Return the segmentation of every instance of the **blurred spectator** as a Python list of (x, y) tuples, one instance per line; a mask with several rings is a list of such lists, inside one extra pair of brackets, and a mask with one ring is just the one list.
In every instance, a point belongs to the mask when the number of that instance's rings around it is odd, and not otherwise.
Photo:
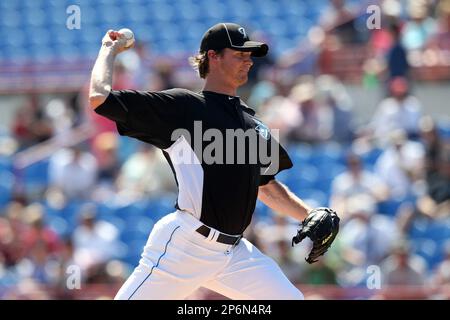
[(75, 262), (74, 257), (74, 249), (72, 240), (70, 236), (63, 239), (61, 249), (59, 253), (55, 258), (54, 267), (56, 276), (55, 277), (55, 282), (52, 287), (54, 291), (54, 298), (59, 300), (60, 299), (66, 300), (75, 298), (75, 290), (70, 290), (67, 284), (74, 285), (77, 283), (72, 282), (73, 280), (77, 281), (79, 280), (81, 286), (81, 279), (77, 279), (73, 277), (75, 272), (79, 270)]
[(121, 168), (117, 181), (118, 196), (133, 199), (139, 198), (145, 196), (158, 196), (158, 192), (163, 192), (174, 191), (176, 187), (172, 173), (160, 150), (148, 144), (141, 144), (140, 149), (129, 157), (124, 163)]
[(437, 205), (446, 203), (447, 207), (449, 207), (450, 193), (450, 143), (442, 144), (442, 148), (440, 148), (438, 157), (437, 162), (437, 171), (432, 173), (427, 176), (428, 194), (430, 197)]
[[(283, 251), (284, 249), (280, 243), (280, 241), (291, 241), (292, 239), (291, 235), (296, 234), (298, 229), (297, 225), (292, 223), (292, 219), (285, 216), (283, 216), (276, 214), (272, 214), (273, 223), (268, 224), (264, 221), (260, 221), (255, 224), (255, 232), (258, 238), (257, 242), (260, 244), (260, 248), (264, 253), (268, 254), (273, 257), (280, 257), (284, 254), (289, 254)], [(297, 249), (297, 247), (293, 249)]]
[(433, 281), (435, 285), (439, 286), (446, 285), (450, 285), (450, 242), (448, 239), (443, 246), (444, 256), (443, 260), (439, 264), (436, 268), (436, 270), (433, 276)]
[(356, 265), (360, 264), (369, 265), (379, 263), (389, 252), (391, 248), (398, 239), (399, 235), (393, 220), (386, 216), (376, 213), (376, 206), (370, 196), (364, 195), (358, 195), (349, 199), (347, 208), (349, 216), (342, 229), (341, 240), (346, 243), (349, 250), (345, 249), (346, 253), (352, 253), (346, 257)]
[(329, 55), (335, 48), (337, 44), (336, 36), (330, 36), (319, 26), (313, 26), (308, 31), (306, 39), (298, 43), (296, 47), (281, 54), (277, 61), (277, 66), (278, 70), (288, 70), (296, 75), (307, 74), (316, 74), (320, 69), (326, 74), (329, 67)]
[(392, 250), (391, 254), (382, 262), (381, 267), (384, 276), (382, 280), (384, 285), (415, 285), (420, 286), (425, 284), (426, 280), (427, 263), (423, 258), (412, 253), (408, 244), (404, 242), (399, 242)]
[(427, 189), (427, 193), (422, 195), (418, 198), (414, 207), (408, 208), (403, 208), (400, 219), (403, 230), (408, 229), (413, 220), (421, 216), (425, 216), (429, 218), (450, 217), (450, 147), (439, 135), (434, 122), (429, 116), (422, 118), (420, 124), (421, 136), (425, 151), (425, 159), (424, 164)]
[(447, 215), (446, 208), (445, 202), (450, 201), (450, 171), (449, 167), (450, 161), (450, 148), (447, 142), (441, 138), (435, 123), (431, 117), (428, 116), (421, 118), (420, 125), (421, 140), (425, 149), (425, 170), (428, 196), (421, 198), (422, 210), (427, 209), (425, 214), (432, 216)]
[(293, 259), (292, 256), (293, 252), (292, 247), (289, 241), (286, 236), (282, 236), (281, 238), (275, 241), (275, 245), (277, 249), (277, 254), (272, 255), (286, 276), (292, 283), (296, 283), (300, 282), (302, 270), (299, 265), (297, 260)]
[[(42, 253), (39, 252), (44, 249), (50, 254), (54, 254), (59, 253), (61, 246), (61, 241), (58, 235), (50, 228), (45, 224), (45, 209), (40, 203), (32, 203), (25, 208), (24, 219), (29, 227), (24, 234), (23, 243), (25, 250), (25, 255), (27, 256), (35, 249), (38, 256)], [(41, 243), (45, 247), (40, 247)]]
[(15, 300), (51, 300), (53, 297), (51, 292), (47, 289), (48, 287), (38, 282), (31, 278), (22, 278), (13, 288), (10, 292), (9, 291), (4, 299)]
[(58, 273), (56, 259), (61, 249), (61, 242), (57, 234), (45, 224), (45, 214), (44, 209), (39, 203), (33, 203), (26, 207), (23, 216), (24, 221), (28, 224), (29, 228), (23, 233), (23, 237), (21, 245), (21, 259), (15, 262), (14, 268), (20, 279), (29, 279), (38, 284), (53, 285), (58, 279)]
[(421, 211), (422, 206), (418, 205), (421, 200), (420, 196), (414, 203), (411, 203), (400, 206), (396, 214), (396, 221), (398, 228), (399, 232), (403, 235), (404, 238), (408, 238), (412, 226), (415, 221), (419, 221), (425, 216), (425, 212)]
[(323, 259), (319, 259), (316, 263), (306, 266), (305, 270), (303, 270), (302, 275), (299, 282), (303, 284), (320, 285), (337, 285), (337, 275), (335, 270)]
[(432, 42), (429, 47), (433, 47), (435, 49), (441, 49), (446, 51), (450, 51), (450, 0), (442, 0), (438, 2), (437, 11), (437, 16), (438, 30)]
[(296, 103), (300, 114), (299, 123), (290, 131), (288, 135), (291, 140), (311, 143), (315, 143), (329, 139), (332, 134), (332, 114), (329, 109), (317, 103), (316, 98), (316, 93), (317, 89), (314, 83), (311, 79), (307, 79), (307, 80), (298, 84), (292, 88), (289, 98), (295, 103)]
[(19, 143), (20, 150), (21, 149), (25, 148), (44, 141), (52, 137), (53, 133), (53, 130), (51, 122), (45, 115), (39, 104), (38, 96), (31, 95), (29, 100), (17, 111), (15, 118), (13, 121), (11, 130)]
[(73, 92), (69, 97), (67, 101), (67, 103), (68, 113), (72, 115), (72, 118), (73, 126), (76, 127), (83, 123), (84, 119), (83, 110), (82, 111), (83, 106), (83, 102), (81, 100), (80, 102), (81, 95), (77, 92)]
[(15, 118), (12, 123), (11, 130), (15, 138), (18, 142), (20, 147), (24, 148), (33, 144), (34, 142), (34, 136), (31, 131), (30, 124), (32, 123), (34, 110), (31, 104), (26, 104), (16, 111)]
[(65, 100), (57, 98), (52, 99), (45, 105), (44, 110), (46, 118), (48, 118), (50, 123), (51, 123), (53, 135), (56, 136), (60, 136), (69, 131), (74, 125), (76, 120), (76, 116), (73, 111), (73, 109), (70, 109), (66, 101)]
[(407, 78), (408, 76), (410, 66), (407, 59), (407, 52), (403, 45), (401, 41), (401, 27), (398, 25), (393, 25), (389, 28), (392, 36), (392, 44), (387, 53), (386, 57), (388, 72), (388, 81), (397, 77)]
[[(377, 58), (384, 57), (393, 45), (393, 27), (401, 27), (403, 22), (400, 16), (402, 12), (402, 6), (399, 0), (381, 0), (381, 28), (377, 29), (371, 30), (370, 45), (371, 50), (373, 54), (373, 57)], [(394, 28), (400, 32), (400, 28)]]
[(399, 209), (397, 216), (397, 223), (401, 231), (405, 236), (405, 237), (409, 235), (413, 226), (417, 224), (421, 227), (426, 227), (430, 223), (442, 223), (446, 218), (450, 217), (450, 201), (446, 201), (439, 203), (435, 202), (429, 195), (424, 195), (417, 198), (413, 204), (404, 203)]
[(29, 249), (27, 256), (17, 264), (16, 269), (21, 278), (30, 278), (40, 284), (49, 285), (53, 285), (57, 283), (59, 274), (57, 261), (56, 260), (56, 256), (51, 253), (45, 242), (41, 241), (36, 241)]
[(420, 143), (408, 140), (404, 132), (399, 130), (390, 134), (391, 141), (391, 145), (384, 150), (377, 160), (374, 167), (375, 174), (382, 179), (389, 186), (391, 197), (397, 198), (403, 198), (410, 195), (420, 193), (420, 183), (424, 177), (424, 160), (425, 152), (423, 147)]
[(351, 8), (347, 5), (345, 0), (330, 0), (331, 6), (324, 12), (320, 18), (320, 25), (322, 26), (326, 33), (330, 33), (337, 36), (339, 40), (342, 44), (346, 44), (355, 43), (359, 41), (359, 34), (355, 27), (355, 14)]
[(425, 167), (427, 178), (437, 173), (439, 166), (440, 161), (439, 157), (444, 144), (439, 134), (435, 123), (430, 116), (425, 116), (421, 118), (419, 127), (420, 129), (420, 137), (425, 149)]
[(122, 261), (115, 259), (106, 263), (105, 267), (106, 283), (118, 286), (119, 287), (124, 283), (131, 272), (127, 268), (125, 264)]
[(6, 209), (6, 213), (4, 217), (0, 217), (0, 257), (5, 267), (10, 267), (15, 265), (24, 256), (26, 248), (24, 246), (25, 236), (27, 233), (27, 225), (23, 222), (24, 216), (23, 212), (25, 207), (19, 202), (11, 202)]
[(161, 59), (154, 67), (155, 74), (152, 80), (151, 86), (151, 90), (157, 91), (161, 90), (165, 90), (176, 87), (178, 86), (175, 82), (175, 67), (172, 61), (168, 60), (163, 60)]
[(12, 268), (8, 268), (5, 263), (5, 259), (1, 252), (0, 253), (0, 285), (3, 289), (4, 290), (0, 290), (0, 299), (4, 300), (4, 296), (9, 291), (5, 288), (10, 288), (12, 283), (13, 285), (16, 281), (17, 276), (16, 275), (12, 270)]
[(317, 94), (317, 100), (320, 105), (330, 110), (332, 117), (332, 133), (330, 139), (342, 143), (346, 143), (352, 141), (354, 128), (352, 103), (350, 97), (342, 84), (334, 76), (328, 75), (321, 75), (316, 78)]
[(149, 90), (148, 86), (151, 82), (151, 78), (153, 66), (151, 65), (151, 61), (155, 59), (151, 55), (151, 51), (148, 44), (140, 41), (136, 41), (133, 50), (128, 50), (117, 56), (118, 61), (123, 65), (130, 75), (130, 80), (132, 83), (132, 88), (139, 90)]
[(338, 37), (333, 34), (324, 31), (323, 37), (322, 41), (318, 43), (317, 69), (318, 73), (323, 74), (333, 74), (335, 67), (335, 54), (337, 50), (341, 49), (341, 45), (339, 42)]
[(259, 111), (262, 105), (268, 101), (271, 98), (277, 95), (277, 89), (275, 84), (272, 81), (264, 80), (260, 81), (253, 86), (248, 100), (248, 104), (254, 108)]
[(385, 68), (383, 59), (377, 58), (368, 58), (363, 64), (362, 69), (363, 73), (363, 77), (362, 81), (363, 87), (369, 89), (378, 88), (381, 76)]
[(71, 236), (68, 236), (62, 240), (61, 250), (57, 258), (58, 266), (58, 287), (62, 289), (67, 288), (67, 284), (66, 280), (68, 275), (68, 269), (72, 266), (76, 266), (74, 255), (74, 246), (72, 241)]
[(280, 130), (279, 132), (281, 141), (284, 142), (286, 137), (290, 131), (295, 129), (298, 125), (301, 119), (301, 115), (297, 106), (293, 101), (285, 97), (277, 95), (268, 99), (261, 105), (260, 109), (261, 119), (268, 127), (272, 129), (276, 129)]
[(407, 50), (416, 50), (423, 49), (429, 40), (436, 34), (437, 28), (436, 22), (433, 18), (429, 16), (429, 2), (426, 0), (408, 0), (408, 10), (409, 20), (405, 24), (403, 29), (402, 42)]
[(129, 71), (121, 60), (117, 60), (114, 65), (114, 69), (113, 71), (114, 73), (112, 87), (113, 90), (125, 90), (135, 88), (130, 71)]
[(96, 157), (98, 166), (98, 177), (99, 183), (103, 183), (111, 186), (117, 177), (120, 167), (118, 156), (118, 138), (117, 134), (110, 132), (105, 132), (95, 137), (93, 145), (93, 152)]
[(378, 106), (373, 116), (370, 124), (370, 128), (373, 132), (374, 137), (379, 141), (381, 145), (385, 146), (388, 141), (390, 133), (398, 129), (404, 130), (410, 138), (417, 138), (419, 133), (419, 121), (422, 115), (422, 107), (420, 101), (414, 96), (409, 93), (409, 85), (407, 80), (402, 77), (396, 77), (390, 81), (389, 86), (390, 92), (390, 96), (384, 99)]
[(387, 199), (389, 195), (389, 191), (387, 185), (381, 179), (371, 172), (364, 169), (360, 157), (355, 154), (351, 153), (347, 156), (347, 170), (334, 178), (332, 184), (332, 190), (330, 202), (330, 206), (339, 212), (345, 217), (345, 213), (352, 208), (347, 208), (347, 200), (352, 197), (358, 195), (366, 195), (371, 197), (376, 202), (382, 201)]
[(79, 224), (75, 229), (72, 235), (72, 239), (74, 248), (74, 258), (75, 264), (79, 266), (85, 273), (87, 281), (92, 276), (96, 275), (98, 271), (103, 269), (106, 262), (116, 257), (120, 254), (118, 250), (119, 244), (118, 238), (119, 232), (115, 226), (106, 221), (97, 219), (96, 209), (93, 205), (87, 204), (80, 209), (79, 218)]
[(69, 149), (61, 149), (51, 156), (48, 170), (50, 186), (60, 189), (68, 199), (89, 199), (97, 181), (98, 167), (97, 162), (93, 155), (87, 152), (82, 151), (80, 147), (74, 147)]
[(379, 264), (389, 253), (394, 244), (398, 241), (400, 235), (393, 220), (386, 216), (375, 213), (376, 207), (370, 196), (364, 195), (360, 195), (349, 198), (347, 208), (349, 217), (342, 227), (340, 232), (339, 241), (339, 248), (341, 252), (341, 256), (346, 264), (340, 272), (339, 276), (341, 284), (350, 285), (358, 285), (364, 282), (367, 275), (366, 266)]

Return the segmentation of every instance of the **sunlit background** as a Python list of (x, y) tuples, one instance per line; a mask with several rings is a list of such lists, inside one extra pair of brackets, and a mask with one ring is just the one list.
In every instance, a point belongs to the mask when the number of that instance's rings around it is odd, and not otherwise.
[[(246, 236), (265, 253), (276, 260), (289, 278), (310, 299), (446, 299), (450, 298), (450, 34), (450, 0), (386, 0), (382, 1), (306, 0), (72, 0), (0, 0), (0, 97), (0, 299), (111, 299), (135, 267), (152, 226), (158, 219), (174, 210), (177, 188), (171, 170), (159, 150), (132, 139), (118, 136), (114, 123), (94, 114), (87, 105), (89, 76), (104, 35), (108, 29), (131, 28), (137, 40), (135, 48), (118, 56), (114, 72), (114, 89), (159, 90), (175, 87), (202, 90), (202, 81), (188, 63), (188, 58), (196, 53), (203, 33), (216, 22), (235, 22), (244, 26), (252, 39), (268, 42), (270, 48), (268, 57), (255, 59), (248, 83), (238, 93), (272, 129), (280, 129), (280, 138), (294, 162), (295, 167), (276, 176), (312, 206), (332, 206), (342, 218), (340, 232), (329, 252), (316, 264), (308, 265), (304, 260), (310, 248), (307, 241), (292, 249), (291, 240), (299, 223), (278, 216), (259, 202)], [(217, 299), (223, 297), (201, 288), (189, 299)]]

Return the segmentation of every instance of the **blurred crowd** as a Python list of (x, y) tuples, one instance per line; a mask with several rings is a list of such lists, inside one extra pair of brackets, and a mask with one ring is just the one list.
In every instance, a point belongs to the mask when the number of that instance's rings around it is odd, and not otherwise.
[[(450, 0), (381, 1), (383, 28), (371, 31), (360, 27), (360, 15), (343, 0), (332, 0), (328, 9), (298, 48), (277, 59), (270, 56), (255, 63), (250, 80), (242, 94), (264, 122), (280, 131), (280, 139), (289, 151), (295, 165), (288, 174), (279, 178), (300, 196), (306, 187), (318, 191), (305, 197), (310, 204), (333, 207), (342, 218), (341, 231), (330, 251), (317, 264), (307, 265), (303, 260), (309, 250), (308, 243), (292, 248), (290, 242), (297, 229), (297, 222), (276, 215), (258, 204), (253, 221), (245, 235), (267, 254), (276, 260), (291, 281), (301, 284), (325, 285), (329, 284), (350, 287), (366, 286), (369, 266), (377, 266), (381, 271), (381, 285), (443, 286), (450, 283), (450, 132), (427, 112), (427, 107), (414, 93), (415, 74), (411, 71), (417, 66), (439, 64), (450, 50)], [(80, 91), (63, 97), (57, 96), (43, 103), (39, 95), (33, 94), (17, 112), (0, 145), (1, 177), (10, 176), (11, 197), (0, 205), (0, 298), (70, 298), (72, 293), (67, 287), (69, 265), (80, 269), (81, 285), (100, 284), (120, 285), (138, 262), (126, 260), (129, 244), (122, 235), (130, 230), (123, 226), (127, 217), (116, 217), (113, 209), (102, 215), (101, 207), (119, 208), (147, 200), (176, 199), (177, 188), (170, 168), (160, 151), (151, 146), (118, 135), (112, 122), (95, 114), (87, 107), (87, 84)], [(178, 86), (198, 91), (202, 84), (186, 66), (166, 59), (154, 61), (149, 44), (138, 43), (135, 49), (119, 56), (114, 72), (114, 89), (160, 90)], [(367, 51), (361, 66), (361, 85), (380, 91), (381, 97), (368, 122), (357, 123), (356, 106), (345, 84), (337, 76), (329, 74), (330, 55), (337, 46), (359, 45)], [(14, 154), (60, 137), (69, 138), (71, 130), (83, 123), (91, 123), (95, 133), (84, 142), (52, 151), (31, 184), (25, 169), (14, 168)], [(65, 216), (74, 202), (75, 212)], [(257, 32), (256, 37), (264, 38), (264, 34)], [(149, 210), (149, 218), (156, 219)]]

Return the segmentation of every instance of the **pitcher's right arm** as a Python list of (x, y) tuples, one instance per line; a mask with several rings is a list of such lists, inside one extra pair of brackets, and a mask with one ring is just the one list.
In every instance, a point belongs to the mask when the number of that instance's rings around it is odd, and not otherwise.
[(102, 45), (92, 71), (91, 76), (89, 94), (89, 103), (92, 109), (95, 109), (105, 101), (112, 89), (112, 80), (114, 67), (114, 63), (116, 55), (128, 49), (126, 46), (126, 40), (123, 35), (117, 32), (118, 31), (109, 30), (103, 38), (102, 41)]

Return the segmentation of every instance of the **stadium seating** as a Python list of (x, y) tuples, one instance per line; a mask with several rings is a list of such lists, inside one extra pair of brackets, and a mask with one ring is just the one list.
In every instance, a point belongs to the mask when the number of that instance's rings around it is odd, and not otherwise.
[(446, 120), (448, 121), (438, 121), (438, 129), (439, 135), (446, 139), (450, 139), (450, 124), (449, 126), (450, 120), (449, 122), (447, 118)]
[[(302, 0), (164, 0), (5, 0), (0, 2), (0, 32), (7, 35), (0, 49), (0, 67), (21, 66), (31, 61), (35, 71), (46, 68), (57, 69), (67, 62), (76, 64), (82, 60), (87, 66), (97, 54), (101, 38), (107, 29), (127, 27), (134, 31), (138, 40), (150, 43), (152, 53), (159, 55), (191, 54), (197, 51), (203, 32), (210, 26), (220, 21), (232, 21), (246, 26), (248, 32), (259, 30), (271, 45), (270, 53), (276, 57), (301, 43), (305, 38), (309, 29), (316, 24), (330, 1)], [(332, 179), (345, 169), (345, 156), (349, 147), (331, 143), (312, 145), (299, 143), (287, 147), (294, 164), (293, 170), (282, 172), (276, 177), (309, 204), (324, 206), (329, 204)], [(132, 265), (136, 265), (152, 227), (162, 216), (174, 211), (175, 198), (172, 194), (128, 203), (95, 203), (99, 218), (113, 224), (119, 231), (122, 244), (119, 255), (122, 260)], [(0, 156), (0, 209), (2, 213), (13, 196), (13, 189), (17, 182), (22, 184), (27, 195), (41, 195), (48, 185), (48, 160), (41, 161), (15, 173), (10, 159)], [(414, 219), (408, 235), (414, 251), (426, 259), (431, 270), (443, 259), (444, 244), (450, 237), (450, 220), (433, 221), (422, 218)], [(46, 213), (46, 223), (62, 237), (70, 236), (78, 224), (80, 212), (85, 202), (72, 200), (61, 208), (55, 208), (42, 200)], [(393, 219), (401, 205), (415, 200), (414, 199), (390, 199), (379, 204), (378, 211)], [(119, 158), (121, 163), (139, 148), (137, 141), (122, 137), (119, 141)], [(70, 30), (66, 24), (69, 13), (65, 11), (71, 5), (78, 5), (81, 10), (81, 29)], [(361, 155), (365, 168), (371, 170), (383, 150), (375, 149)], [(273, 212), (261, 202), (257, 200), (254, 216), (259, 219), (270, 219)], [(438, 122), (438, 131), (444, 138), (450, 138), (448, 118)], [(344, 58), (350, 64), (360, 68), (348, 53)], [(20, 83), (20, 77), (10, 79), (6, 81)], [(40, 72), (30, 72), (39, 78)], [(356, 52), (360, 57), (364, 57), (364, 53)]]
[(5, 170), (5, 171), (0, 170), (0, 208), (1, 208), (7, 204), (11, 199), (12, 195), (12, 190), (14, 178), (13, 174)]
[[(312, 206), (325, 206), (329, 204), (330, 191), (332, 179), (345, 169), (345, 148), (330, 143), (314, 146), (303, 144), (290, 145), (288, 149), (295, 166), (291, 170), (282, 172), (276, 177)], [(126, 205), (114, 202), (102, 203), (94, 203), (97, 209), (98, 218), (109, 222), (116, 226), (120, 233), (120, 239), (124, 244), (123, 261), (133, 264), (137, 262), (142, 249), (154, 224), (158, 220), (168, 213), (173, 212), (176, 199), (175, 195), (169, 194), (164, 196), (160, 196), (133, 202)], [(432, 222), (421, 219), (416, 219), (410, 229), (410, 236), (414, 251), (425, 258), (432, 268), (443, 258), (443, 242), (450, 237), (450, 222)], [(71, 234), (78, 224), (80, 211), (87, 202), (71, 200), (62, 208), (56, 209), (44, 202), (48, 225), (63, 237)], [(31, 191), (38, 186), (45, 186), (48, 181), (47, 175), (48, 161), (41, 161), (23, 170), (22, 179), (25, 184), (25, 190)], [(3, 158), (0, 162), (0, 207), (6, 205), (10, 199), (14, 177), (11, 170), (11, 163)], [(378, 209), (380, 213), (394, 217), (402, 204), (414, 202), (413, 197), (403, 199), (391, 199), (380, 203)], [(258, 219), (271, 219), (273, 214), (270, 209), (261, 202), (257, 201), (254, 215)], [(381, 150), (374, 150), (361, 156), (364, 162), (368, 167), (375, 162)]]
[(409, 236), (411, 241), (413, 252), (423, 257), (428, 262), (430, 271), (444, 258), (444, 247), (450, 236), (450, 219), (448, 218), (444, 219), (432, 220), (424, 218), (416, 218), (413, 222), (409, 232)]
[[(272, 51), (276, 55), (297, 45), (305, 36), (309, 28), (316, 22), (327, 3), (320, 1), (279, 1), (273, 0), (259, 1), (223, 0), (205, 1), (176, 0), (160, 1), (124, 0), (92, 1), (80, 0), (72, 1), (34, 1), (18, 0), (14, 1), (2, 1), (0, 8), (0, 31), (8, 30), (7, 42), (0, 50), (0, 56), (8, 60), (18, 57), (44, 60), (86, 55), (91, 58), (95, 57), (99, 41), (106, 29), (127, 27), (135, 31), (137, 39), (152, 42), (152, 50), (160, 54), (172, 54), (179, 51), (192, 53), (196, 51), (202, 34), (211, 25), (220, 21), (233, 21), (243, 24), (251, 31), (259, 29), (267, 33), (269, 39), (277, 39)], [(66, 22), (73, 11), (65, 12), (70, 5), (78, 5), (81, 13), (81, 29), (67, 29)]]
[(395, 199), (389, 199), (378, 203), (378, 213), (383, 214), (391, 216), (395, 216), (400, 208), (404, 205), (413, 205), (415, 201), (415, 197), (403, 197), (405, 198)]
[(48, 185), (48, 168), (49, 162), (47, 161), (39, 161), (25, 168), (22, 173), (22, 178), (28, 183), (35, 183), (39, 185)]

